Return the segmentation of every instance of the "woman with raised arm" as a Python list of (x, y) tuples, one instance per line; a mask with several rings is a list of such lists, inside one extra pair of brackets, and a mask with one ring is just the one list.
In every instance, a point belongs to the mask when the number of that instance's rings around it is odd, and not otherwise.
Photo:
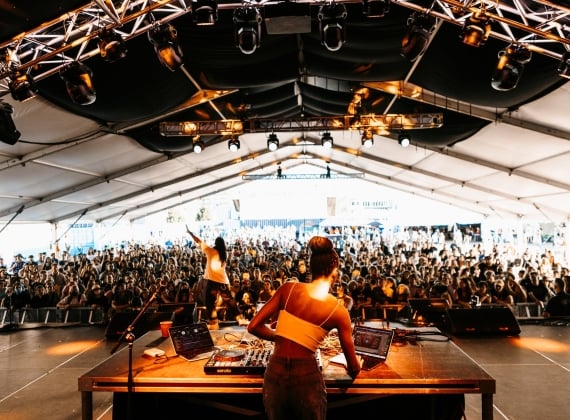
[(214, 247), (209, 246), (186, 227), (188, 233), (199, 246), (206, 257), (206, 264), (202, 279), (198, 282), (205, 282), (204, 287), (200, 288), (197, 304), (203, 304), (206, 308), (206, 315), (209, 329), (214, 329), (218, 328), (217, 306), (217, 302), (221, 300), (226, 300), (231, 297), (229, 287), (230, 285), (226, 270), (227, 255), (225, 242), (222, 237), (216, 237)]
[[(325, 237), (316, 236), (309, 241), (310, 255), (310, 269), (313, 279), (311, 283), (285, 282), (266, 303), (248, 325), (249, 332), (264, 340), (274, 341), (274, 349), (270, 358), (264, 375), (263, 398), (266, 413), (269, 420), (286, 419), (326, 419), (327, 401), (325, 384), (315, 354), (330, 330), (337, 329), (341, 346), (347, 361), (347, 371), (353, 379), (359, 374), (362, 360), (355, 353), (350, 316), (346, 308), (329, 292), (331, 285), (338, 277), (339, 258), (331, 241)], [(277, 319), (276, 328), (272, 329), (269, 324), (272, 319)]]

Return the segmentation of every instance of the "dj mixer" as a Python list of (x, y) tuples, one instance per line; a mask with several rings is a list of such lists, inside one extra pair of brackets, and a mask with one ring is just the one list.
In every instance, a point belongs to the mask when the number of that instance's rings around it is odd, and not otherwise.
[(215, 351), (204, 366), (205, 373), (214, 374), (257, 374), (262, 375), (266, 368), (268, 361), (273, 349), (271, 348), (255, 348), (251, 349), (228, 349)]
[[(204, 366), (204, 372), (208, 374), (246, 374), (263, 375), (270, 357), (273, 351), (272, 347), (264, 348), (232, 349), (216, 350), (210, 357)], [(315, 356), (320, 369), (322, 369), (322, 361), (320, 349), (318, 349)]]

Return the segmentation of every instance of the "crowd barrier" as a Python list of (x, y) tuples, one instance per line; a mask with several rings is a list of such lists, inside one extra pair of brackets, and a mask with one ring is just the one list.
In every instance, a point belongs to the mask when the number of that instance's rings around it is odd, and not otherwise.
[(104, 312), (101, 308), (81, 307), (77, 307), (66, 309), (62, 309), (55, 307), (29, 308), (11, 309), (2, 307), (0, 310), (0, 328), (5, 328), (6, 326), (35, 327), (43, 326), (50, 327), (77, 325), (95, 325), (105, 323), (105, 316)]
[[(55, 307), (45, 307), (41, 308), (24, 308), (12, 310), (5, 308), (0, 308), (0, 329), (12, 325), (32, 328), (40, 326), (51, 327), (75, 325), (100, 325), (106, 322), (105, 314), (101, 308), (81, 307), (62, 309)], [(363, 308), (356, 311), (352, 310), (352, 315), (362, 319), (387, 319), (394, 320), (404, 305), (383, 305), (378, 308)], [(541, 306), (534, 303), (517, 303), (513, 309), (515, 317), (518, 321), (541, 319), (543, 310)], [(192, 312), (194, 308), (193, 304), (178, 305), (173, 303), (172, 305), (161, 305), (157, 310), (162, 311), (174, 312), (179, 323), (192, 322)]]

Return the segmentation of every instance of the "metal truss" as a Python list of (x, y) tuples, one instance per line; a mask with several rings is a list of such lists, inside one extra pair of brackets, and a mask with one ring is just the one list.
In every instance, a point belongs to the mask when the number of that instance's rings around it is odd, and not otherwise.
[(239, 135), (245, 133), (268, 132), (295, 132), (349, 130), (371, 130), (382, 133), (387, 131), (438, 128), (443, 125), (443, 113), (421, 113), (419, 114), (385, 114), (381, 115), (371, 114), (357, 116), (315, 117), (288, 119), (251, 119), (244, 123), (238, 120), (228, 120), (167, 122), (160, 122), (159, 131), (161, 135), (170, 137), (175, 136), (224, 135)]
[(26, 71), (33, 68), (33, 76), (36, 81), (48, 77), (73, 61), (82, 61), (99, 54), (97, 39), (99, 33), (103, 28), (115, 30), (125, 41), (145, 33), (154, 26), (168, 22), (190, 11), (183, 0), (122, 0), (118, 6), (112, 0), (97, 0), (80, 8), (70, 11), (55, 19), (44, 23), (38, 27), (28, 31), (0, 44), (0, 51), (10, 51), (13, 61), (0, 61), (0, 96), (8, 91), (7, 78), (10, 72), (15, 70)]
[(280, 180), (319, 179), (345, 179), (360, 178), (364, 178), (364, 173), (355, 173), (353, 174), (293, 174), (271, 175), (243, 175), (241, 180), (267, 180), (271, 179)]
[[(0, 97), (8, 92), (7, 79), (11, 71), (33, 71), (34, 80), (40, 80), (56, 73), (59, 69), (73, 61), (81, 61), (99, 54), (96, 39), (102, 28), (113, 29), (119, 33), (125, 41), (145, 33), (155, 25), (165, 23), (191, 12), (192, 0), (95, 0), (89, 4), (65, 13), (57, 18), (0, 43), (0, 52), (4, 52), (4, 58), (0, 57)], [(570, 8), (547, 0), (435, 0), (431, 2), (423, 0), (368, 0), (368, 2), (389, 2), (420, 12), (429, 14), (439, 19), (461, 26), (474, 13), (483, 8), (492, 21), (491, 36), (509, 43), (514, 42), (524, 44), (532, 51), (559, 59), (570, 46), (568, 35), (570, 31)], [(218, 0), (218, 9), (234, 9), (247, 4), (262, 8), (278, 4), (277, 0), (246, 0), (242, 2)], [(325, 0), (297, 0), (297, 2), (316, 6), (324, 4)], [(335, 0), (339, 3), (359, 3), (363, 0)]]
[(427, 14), (462, 27), (470, 16), (482, 9), (491, 20), (492, 26), (490, 36), (504, 41), (508, 43), (516, 43), (525, 45), (531, 50), (560, 60), (565, 51), (570, 49), (570, 40), (567, 36), (570, 32), (570, 7), (554, 3), (548, 0), (461, 0), (435, 0), (430, 4), (426, 2), (419, 4), (415, 2), (406, 0), (392, 0), (392, 3), (420, 12)]

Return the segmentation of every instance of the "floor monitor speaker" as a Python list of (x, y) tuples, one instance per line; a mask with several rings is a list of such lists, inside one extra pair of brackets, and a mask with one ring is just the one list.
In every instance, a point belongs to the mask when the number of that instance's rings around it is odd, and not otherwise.
[(513, 313), (508, 307), (500, 306), (490, 306), (490, 307), (466, 308), (451, 308), (446, 310), (445, 329), (453, 335), (516, 335), (520, 334), (520, 327)]

